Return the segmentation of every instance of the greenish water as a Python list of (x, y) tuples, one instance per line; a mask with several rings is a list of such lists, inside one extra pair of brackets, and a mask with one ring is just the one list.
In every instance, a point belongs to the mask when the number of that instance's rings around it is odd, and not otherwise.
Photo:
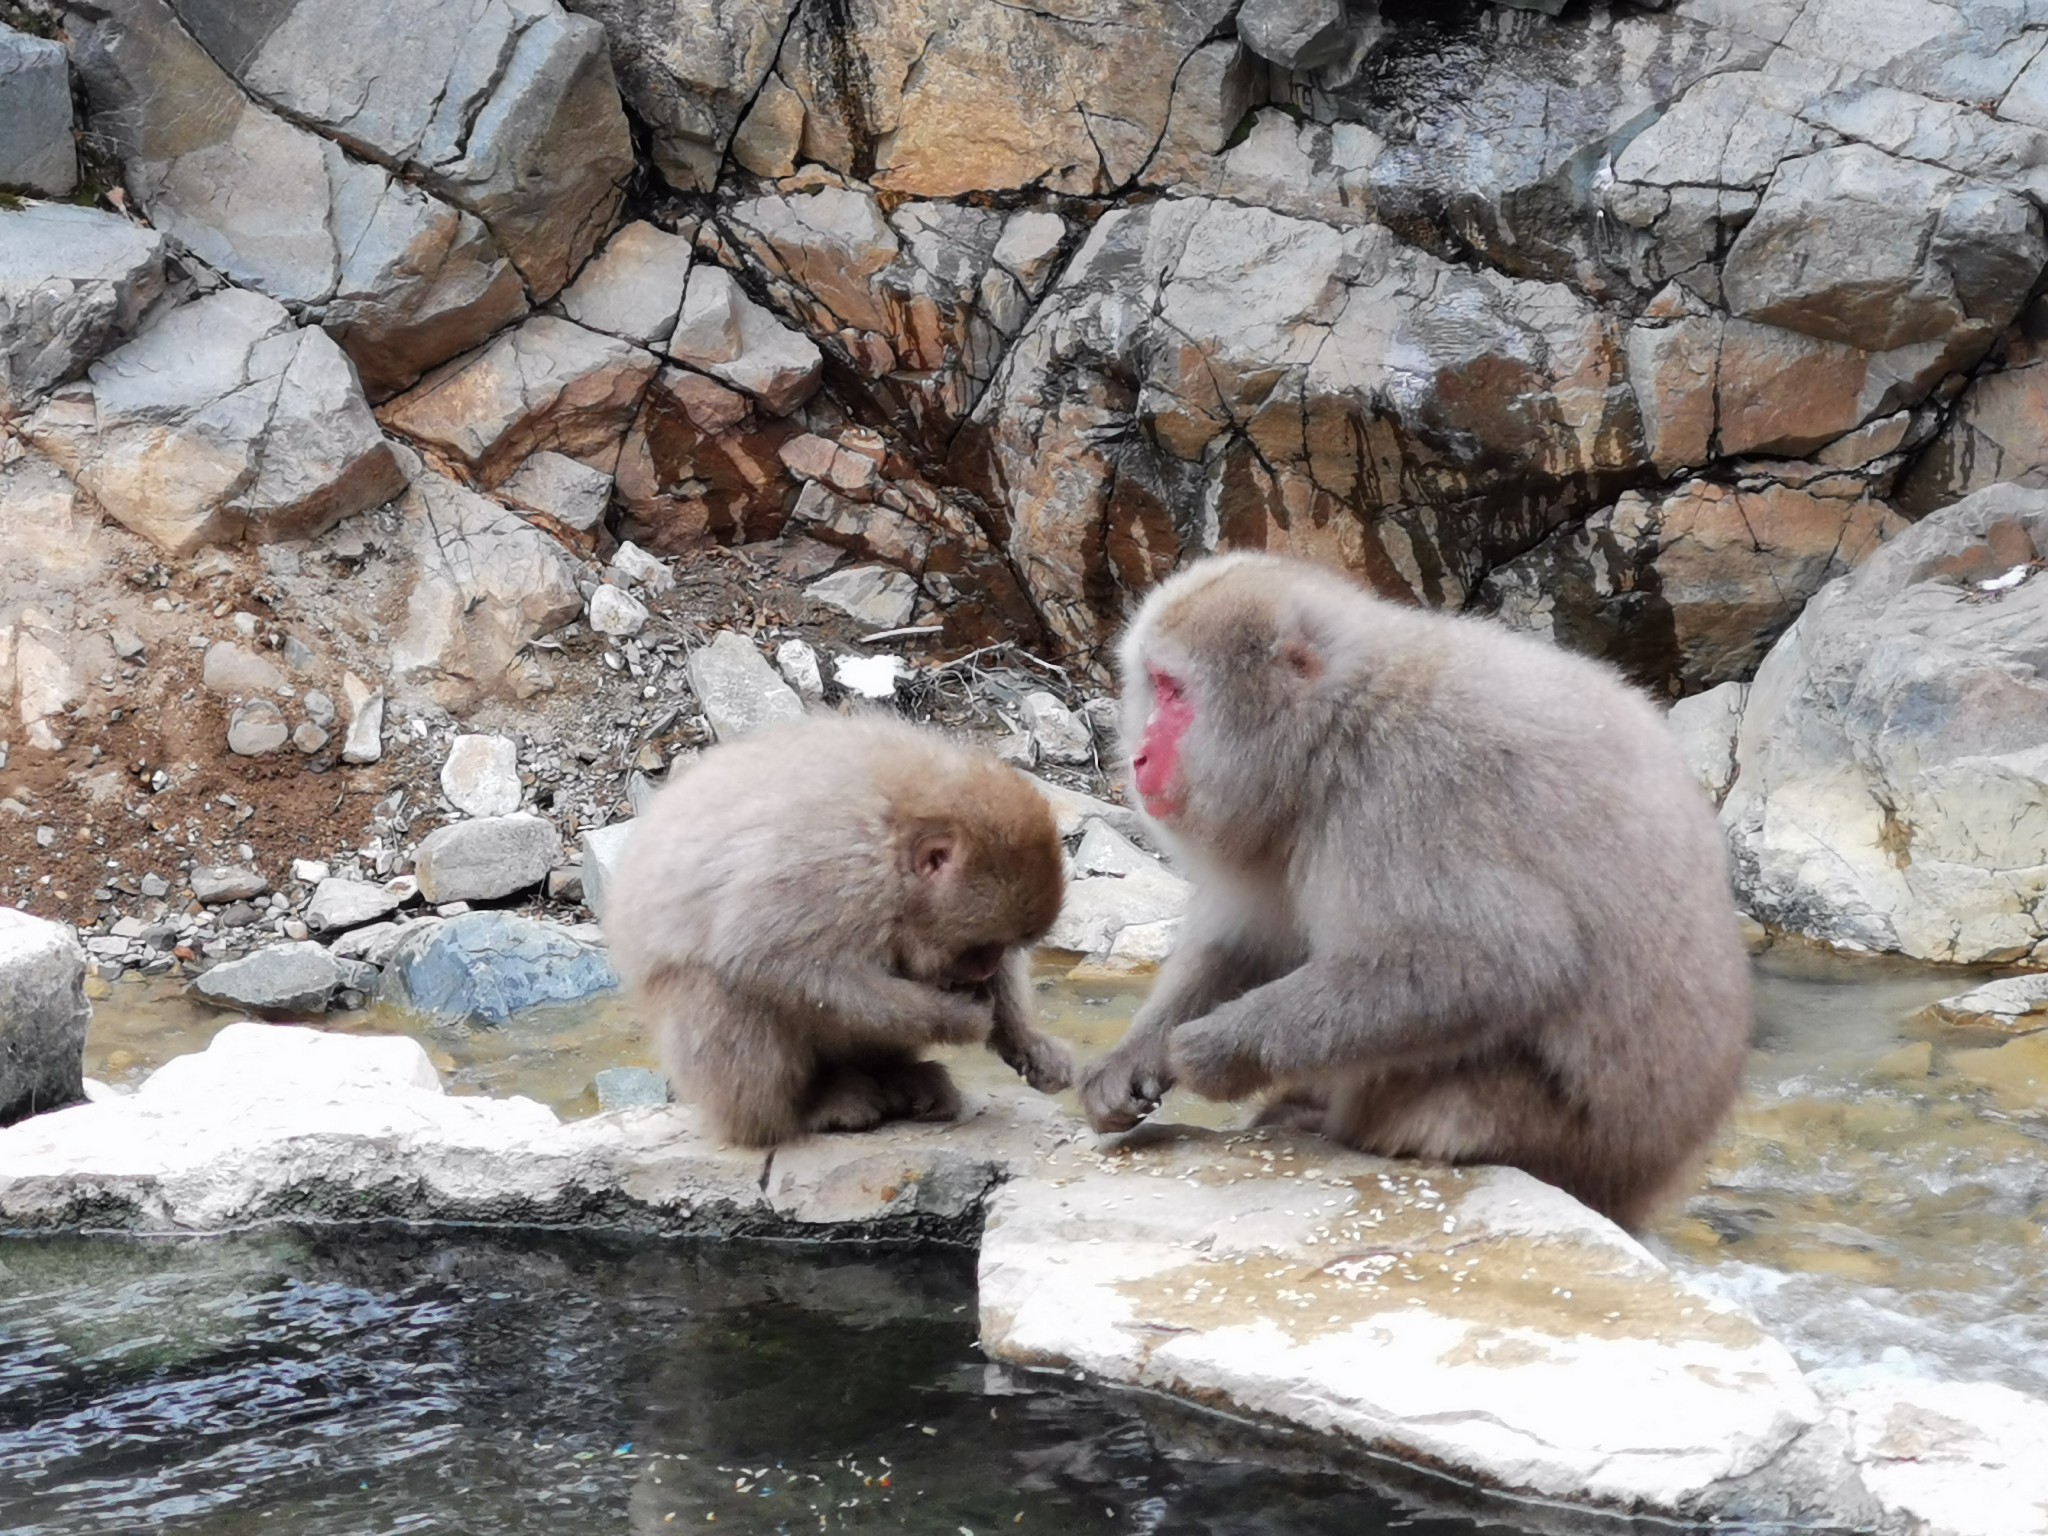
[[(1651, 1235), (1652, 1245), (1692, 1280), (1751, 1306), (1809, 1367), (1997, 1380), (2048, 1398), (2048, 1138), (2048, 1031), (2020, 1048), (2041, 1050), (2040, 1090), (1999, 1071), (1986, 1049), (2004, 1041), (1923, 1020), (1925, 1004), (1975, 984), (1982, 976), (1776, 946), (1757, 961), (1758, 1029), (1743, 1098), (1688, 1200), (1670, 1211)], [(330, 1017), (325, 1027), (419, 1035), (453, 1093), (527, 1093), (570, 1117), (596, 1112), (590, 1079), (602, 1067), (648, 1061), (629, 1012), (615, 998), (577, 1008), (536, 1011), (499, 1030), (438, 1028), (390, 1011)], [(97, 1003), (87, 1049), (89, 1074), (131, 1083), (174, 1054), (201, 1048), (225, 1018), (160, 983), (126, 982)], [(1047, 973), (1037, 999), (1046, 1028), (1070, 1041), (1084, 1062), (1118, 1040), (1147, 987), (1144, 979), (1075, 982)], [(1014, 1085), (1015, 1079), (985, 1050), (941, 1053), (968, 1088)], [(1172, 1094), (1160, 1117), (1213, 1125), (1236, 1123), (1240, 1111)]]
[(290, 1229), (214, 1240), (0, 1239), (0, 1529), (17, 1536), (145, 1532), (354, 1536), (436, 1533), (892, 1532), (954, 1536), (1010, 1532), (1171, 1532), (1207, 1536), (1521, 1536), (1525, 1526), (1473, 1523), (1327, 1472), (1284, 1470), (1269, 1449), (1239, 1458), (1210, 1419), (1196, 1426), (1147, 1399), (993, 1366), (976, 1353), (972, 1257), (953, 1251), (902, 1252), (438, 1230)]

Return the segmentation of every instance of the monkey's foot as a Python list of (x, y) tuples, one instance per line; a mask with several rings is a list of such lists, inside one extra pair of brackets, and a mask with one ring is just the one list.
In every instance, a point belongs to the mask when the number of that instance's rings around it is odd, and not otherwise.
[(817, 1090), (804, 1116), (804, 1129), (813, 1132), (844, 1132), (869, 1130), (890, 1118), (888, 1096), (882, 1083), (864, 1071), (847, 1068), (833, 1073)]
[(1328, 1113), (1327, 1099), (1308, 1089), (1290, 1089), (1271, 1098), (1259, 1110), (1252, 1123), (1257, 1127), (1271, 1127), (1321, 1133)]
[(888, 1117), (937, 1122), (949, 1122), (958, 1119), (962, 1106), (958, 1089), (943, 1066), (938, 1063), (919, 1060), (908, 1060), (875, 1069), (884, 1100)]
[(1004, 1043), (997, 1048), (1001, 1058), (1032, 1088), (1045, 1094), (1056, 1094), (1070, 1087), (1075, 1079), (1072, 1055), (1062, 1043), (1048, 1036), (1035, 1034), (1020, 1041)]

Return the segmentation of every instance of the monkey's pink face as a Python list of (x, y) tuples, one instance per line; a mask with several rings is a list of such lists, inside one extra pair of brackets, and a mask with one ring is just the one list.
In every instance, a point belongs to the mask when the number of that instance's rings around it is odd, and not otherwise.
[(1133, 780), (1148, 815), (1162, 821), (1171, 821), (1185, 809), (1186, 788), (1181, 765), (1182, 739), (1194, 720), (1195, 709), (1180, 680), (1155, 666), (1147, 666), (1153, 700), (1132, 765)]

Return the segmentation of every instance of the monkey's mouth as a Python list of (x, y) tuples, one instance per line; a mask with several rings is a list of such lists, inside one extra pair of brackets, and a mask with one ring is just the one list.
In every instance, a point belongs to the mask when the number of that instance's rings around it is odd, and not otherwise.
[(1185, 797), (1176, 793), (1162, 792), (1155, 795), (1141, 795), (1141, 800), (1146, 814), (1156, 820), (1165, 821), (1177, 818), (1185, 809)]

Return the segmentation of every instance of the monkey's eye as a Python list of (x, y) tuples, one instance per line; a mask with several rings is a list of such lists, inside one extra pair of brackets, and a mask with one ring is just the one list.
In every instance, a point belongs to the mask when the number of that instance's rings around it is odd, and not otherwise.
[(1179, 681), (1166, 673), (1155, 668), (1149, 670), (1150, 681), (1156, 697), (1160, 702), (1175, 703), (1181, 699), (1183, 690)]

